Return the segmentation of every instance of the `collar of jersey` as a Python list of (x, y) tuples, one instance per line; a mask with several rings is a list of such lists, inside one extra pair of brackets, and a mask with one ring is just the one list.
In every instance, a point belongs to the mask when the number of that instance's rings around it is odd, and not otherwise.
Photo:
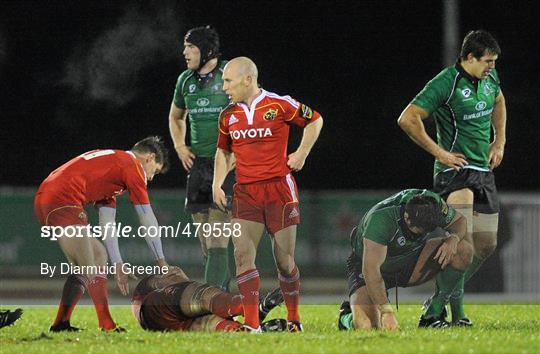
[(455, 66), (456, 70), (464, 77), (468, 79), (471, 83), (476, 84), (478, 83), (479, 79), (476, 78), (467, 73), (464, 69), (459, 61), (455, 63)]
[(244, 111), (248, 122), (248, 126), (253, 124), (254, 115), (256, 107), (257, 104), (265, 97), (267, 93), (264, 89), (260, 88), (261, 92), (258, 96), (254, 99), (249, 107), (244, 103), (237, 103)]
[(126, 153), (130, 154), (134, 159), (136, 163), (138, 163), (141, 167), (142, 170), (144, 174), (144, 178), (145, 186), (147, 183), (147, 176), (145, 171), (143, 167), (142, 169), (142, 165), (140, 161), (136, 158), (135, 154), (131, 151), (126, 151)]

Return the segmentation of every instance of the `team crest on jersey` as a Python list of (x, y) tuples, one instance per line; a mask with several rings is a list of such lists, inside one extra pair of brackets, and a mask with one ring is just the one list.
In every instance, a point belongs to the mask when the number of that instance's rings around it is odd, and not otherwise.
[(239, 122), (239, 120), (233, 115), (231, 115), (229, 119), (228, 124), (230, 126), (234, 124)]
[(487, 104), (485, 101), (480, 101), (475, 105), (475, 109), (478, 111), (480, 111), (486, 108)]
[(397, 242), (399, 245), (400, 246), (404, 246), (406, 242), (406, 240), (404, 236), (400, 236), (397, 240)]
[(188, 88), (189, 93), (193, 93), (195, 91), (196, 87), (196, 85), (194, 84), (190, 84)]
[(80, 220), (84, 221), (87, 220), (87, 216), (85, 212), (83, 211), (81, 212), (80, 212), (78, 216)]
[(301, 116), (304, 118), (308, 120), (312, 119), (313, 115), (313, 110), (309, 107), (303, 104), (301, 104)]
[(278, 111), (277, 109), (269, 109), (263, 116), (264, 120), (269, 121), (271, 121), (275, 119), (277, 115)]
[(471, 92), (472, 91), (468, 88), (466, 88), (461, 91), (461, 92), (464, 97), (467, 98), (470, 96)]
[(486, 83), (484, 86), (484, 94), (488, 95), (489, 94), (493, 93), (494, 91), (494, 90), (489, 83)]

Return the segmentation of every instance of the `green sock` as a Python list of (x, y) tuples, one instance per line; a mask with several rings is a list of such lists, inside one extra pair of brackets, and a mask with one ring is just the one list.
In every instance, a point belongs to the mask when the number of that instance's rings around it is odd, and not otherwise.
[(352, 321), (353, 319), (352, 313), (348, 313), (348, 314), (343, 315), (340, 319), (341, 324), (348, 330), (350, 330), (354, 329)]
[(463, 276), (463, 272), (449, 266), (437, 274), (436, 280), (438, 291), (432, 298), (431, 304), (426, 311), (424, 315), (426, 318), (431, 317), (435, 317), (440, 316), (444, 307), (448, 301), (452, 292), (460, 280)]
[(206, 262), (205, 271), (205, 281), (210, 285), (215, 286), (224, 290), (228, 289), (228, 285), (230, 278), (228, 263), (228, 253), (227, 248), (209, 248), (208, 251), (208, 257)]
[(463, 277), (458, 284), (452, 293), (450, 299), (450, 304), (452, 315), (452, 320), (455, 322), (461, 319), (466, 317), (464, 310), (463, 304), (464, 296), (464, 286), (465, 282), (469, 280), (476, 272), (483, 262), (483, 260), (475, 256), (474, 256), (471, 264), (466, 270)]

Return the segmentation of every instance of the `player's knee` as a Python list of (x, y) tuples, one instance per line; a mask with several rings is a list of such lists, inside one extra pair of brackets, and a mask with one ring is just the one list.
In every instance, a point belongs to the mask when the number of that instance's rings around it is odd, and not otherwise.
[(96, 247), (94, 247), (94, 260), (97, 266), (98, 265), (105, 265), (107, 262), (107, 257), (108, 257), (106, 249), (100, 244)]
[(276, 260), (276, 265), (279, 272), (281, 274), (284, 276), (287, 276), (291, 274), (295, 266), (295, 263), (293, 258), (289, 256), (290, 257), (282, 257), (285, 259)]
[(471, 264), (474, 253), (474, 248), (470, 242), (463, 240), (458, 243), (457, 250), (457, 254), (453, 258), (451, 263), (452, 267), (460, 270), (464, 270)]
[(241, 248), (237, 247), (235, 247), (234, 254), (234, 256), (237, 268), (242, 268), (250, 265), (253, 263), (254, 265), (254, 258), (251, 254), (248, 249)]
[(488, 236), (485, 232), (481, 239), (475, 237), (475, 255), (481, 259), (485, 259), (489, 257), (493, 253), (497, 246), (497, 240), (496, 233), (490, 233)]

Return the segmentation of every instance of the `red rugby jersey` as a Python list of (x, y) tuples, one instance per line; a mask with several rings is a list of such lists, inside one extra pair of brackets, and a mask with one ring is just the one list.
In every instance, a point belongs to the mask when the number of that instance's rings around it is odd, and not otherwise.
[(147, 177), (142, 165), (132, 152), (120, 150), (93, 150), (74, 158), (61, 166), (50, 174), (43, 182), (37, 192), (42, 194), (42, 201), (57, 205), (83, 205), (87, 203), (94, 203), (105, 206), (116, 207), (116, 197), (129, 190), (130, 200), (135, 205), (150, 204), (146, 185)]
[(218, 147), (225, 150), (234, 152), (236, 157), (236, 174), (238, 183), (245, 184), (285, 176), (291, 171), (287, 164), (287, 147), (290, 125), (292, 124), (302, 127), (320, 118), (320, 114), (305, 105), (300, 103), (288, 96), (281, 96), (261, 89), (261, 94), (254, 99), (250, 107), (243, 103), (232, 104), (222, 111), (220, 117), (218, 143)]

